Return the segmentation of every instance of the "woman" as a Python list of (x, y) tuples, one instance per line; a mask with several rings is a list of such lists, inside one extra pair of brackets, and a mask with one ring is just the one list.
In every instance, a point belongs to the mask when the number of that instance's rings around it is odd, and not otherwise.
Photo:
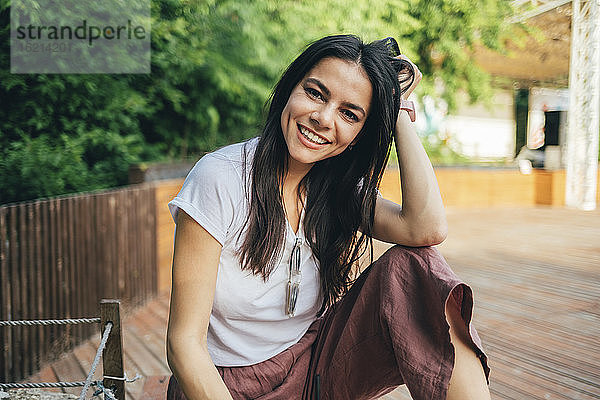
[[(169, 364), (173, 372), (168, 391), (168, 399), (350, 399), (377, 398), (405, 382), (414, 399), (488, 399), (486, 360), (474, 330), (470, 331), (472, 301), (470, 289), (458, 280), (438, 253), (430, 247), (444, 240), (446, 233), (445, 213), (432, 167), (416, 135), (405, 100), (422, 78), (417, 68), (398, 51), (393, 38), (364, 45), (356, 36), (328, 36), (312, 44), (289, 66), (273, 92), (269, 113), (261, 136), (241, 144), (228, 146), (202, 158), (189, 174), (179, 194), (169, 205), (177, 223), (167, 349)], [(380, 196), (377, 190), (394, 137), (401, 171), (402, 207)], [(353, 280), (353, 269), (373, 238), (397, 244)]]

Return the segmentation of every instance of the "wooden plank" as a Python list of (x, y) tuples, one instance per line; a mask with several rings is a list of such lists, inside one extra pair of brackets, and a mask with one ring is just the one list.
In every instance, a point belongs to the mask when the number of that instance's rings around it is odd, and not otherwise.
[[(35, 257), (35, 261), (33, 270), (35, 278), (35, 288), (33, 300), (35, 303), (35, 319), (42, 319), (44, 316), (44, 300), (43, 259), (42, 224), (41, 220), (42, 206), (40, 201), (36, 201), (33, 205), (33, 220), (34, 228), (33, 241)], [(35, 371), (40, 370), (42, 359), (45, 355), (44, 348), (44, 344), (46, 341), (46, 331), (45, 327), (36, 327), (37, 333), (37, 343), (35, 363)]]
[(140, 212), (138, 218), (139, 220), (140, 234), (143, 239), (144, 244), (144, 248), (141, 253), (140, 267), (144, 278), (143, 283), (143, 290), (144, 294), (143, 301), (145, 304), (151, 298), (153, 297), (154, 291), (153, 286), (153, 281), (155, 281), (156, 268), (152, 262), (152, 254), (156, 253), (155, 242), (153, 246), (149, 232), (150, 233), (154, 228), (149, 214), (150, 210), (149, 204), (154, 201), (152, 189), (148, 186), (144, 188), (141, 194), (140, 201)]
[[(94, 347), (89, 340), (73, 348), (73, 354), (75, 357), (81, 368), (85, 373), (86, 377), (90, 373), (93, 362), (97, 351), (97, 347)], [(103, 362), (101, 357), (100, 361), (93, 376), (93, 381), (102, 380)], [(96, 329), (98, 328), (97, 324), (92, 324)]]
[(145, 304), (147, 300), (147, 295), (149, 291), (147, 284), (151, 272), (146, 263), (146, 255), (152, 250), (148, 247), (144, 233), (145, 229), (143, 223), (145, 208), (145, 200), (146, 194), (142, 186), (137, 187), (134, 205), (134, 221), (137, 239), (140, 244), (134, 254), (134, 264), (136, 270), (134, 276), (137, 276), (136, 299), (136, 304), (139, 306)]
[[(5, 320), (10, 320), (12, 312), (11, 309), (11, 284), (9, 269), (8, 223), (8, 207), (0, 207), (0, 300), (0, 319)], [(2, 347), (0, 350), (0, 380), (5, 382), (9, 380), (9, 367), (11, 364), (11, 353), (10, 348), (12, 341), (10, 329), (0, 329), (0, 344)]]
[[(51, 365), (47, 364), (40, 369), (37, 373), (25, 380), (27, 382), (33, 382), (37, 383), (42, 382), (57, 382), (58, 378), (55, 373)], [(62, 393), (62, 390), (59, 388), (45, 388), (43, 392), (53, 392)]]
[[(127, 257), (124, 257), (124, 265), (125, 279), (124, 286), (126, 298), (130, 307), (135, 307), (137, 299), (137, 288), (139, 284), (139, 280), (134, 282), (136, 270), (135, 259), (135, 254), (138, 250), (141, 243), (138, 237), (137, 244), (133, 251), (128, 251)], [(132, 223), (135, 216), (133, 215), (135, 206), (135, 189), (131, 187), (126, 196), (121, 198), (122, 210), (126, 220), (124, 221), (125, 229), (123, 236), (124, 243), (128, 248), (131, 244), (131, 239), (137, 235), (136, 225)]]
[[(82, 268), (84, 272), (83, 276), (84, 300), (84, 313), (88, 316), (97, 316), (97, 306), (99, 297), (97, 292), (93, 274), (93, 263), (92, 261), (95, 257), (95, 247), (92, 235), (92, 230), (91, 226), (95, 224), (94, 217), (94, 202), (95, 196), (89, 195), (83, 198), (80, 204), (80, 218), (83, 227), (81, 235), (82, 237)], [(92, 325), (87, 325), (84, 331), (84, 336), (87, 338), (97, 333), (96, 327)]]
[[(29, 270), (28, 266), (27, 225), (27, 206), (24, 204), (19, 204), (17, 207), (19, 215), (18, 227), (19, 267), (19, 278), (20, 294), (18, 307), (19, 311), (19, 319), (27, 319), (31, 316), (28, 311), (28, 306), (30, 295), (28, 284), (29, 283), (28, 274)], [(21, 372), (19, 378), (27, 376), (32, 372), (31, 363), (31, 359), (27, 356), (32, 350), (30, 339), (31, 337), (31, 330), (25, 327), (19, 327), (21, 347), (16, 349), (22, 351), (21, 360)]]
[(148, 205), (147, 217), (149, 221), (144, 225), (149, 227), (147, 231), (150, 248), (148, 253), (149, 257), (150, 266), (152, 273), (152, 279), (150, 283), (152, 297), (158, 294), (160, 289), (159, 262), (157, 250), (159, 247), (159, 243), (157, 234), (158, 218), (156, 203), (156, 185), (151, 185), (148, 189), (150, 193), (148, 197), (149, 202)]
[[(67, 260), (66, 259), (67, 283), (67, 300), (68, 298), (67, 307), (68, 307), (66, 316), (69, 318), (77, 318), (80, 316), (76, 313), (78, 306), (77, 289), (77, 285), (75, 273), (76, 267), (74, 253), (74, 245), (73, 240), (74, 236), (73, 227), (74, 223), (73, 210), (73, 197), (67, 197), (65, 200), (65, 233), (66, 235), (65, 240)], [(66, 325), (69, 348), (72, 348), (76, 340), (77, 325)]]
[[(65, 382), (82, 381), (86, 379), (86, 372), (81, 367), (72, 351), (64, 354), (56, 361), (52, 363), (52, 368), (57, 377), (58, 381)], [(62, 388), (63, 393), (73, 394), (77, 396), (81, 393), (82, 387), (77, 387), (75, 388)]]
[[(90, 223), (88, 224), (87, 229), (86, 236), (89, 250), (87, 263), (88, 267), (88, 281), (90, 293), (94, 293), (90, 298), (89, 308), (91, 315), (98, 316), (98, 307), (99, 301), (102, 297), (100, 291), (100, 285), (98, 276), (100, 268), (100, 253), (98, 251), (97, 242), (98, 240), (97, 227), (102, 221), (99, 214), (100, 210), (98, 196), (94, 195), (90, 200), (87, 217)], [(97, 333), (97, 331), (90, 329), (90, 335), (93, 336)], [(96, 311), (92, 313), (93, 309)]]
[(107, 293), (102, 295), (112, 298), (120, 298), (119, 287), (119, 275), (120, 277), (118, 250), (118, 242), (119, 238), (117, 228), (118, 224), (116, 212), (116, 201), (114, 193), (110, 193), (107, 198), (108, 202), (107, 215), (108, 217), (107, 232), (110, 236), (106, 237), (105, 246), (106, 244), (108, 258), (106, 268), (111, 274), (110, 286), (107, 289)]
[[(25, 216), (26, 220), (24, 232), (25, 232), (26, 250), (27, 255), (25, 267), (26, 279), (27, 295), (25, 304), (27, 312), (27, 319), (36, 319), (36, 310), (37, 306), (35, 278), (35, 233), (33, 209), (32, 202), (25, 204)], [(29, 353), (24, 356), (28, 361), (28, 369), (26, 372), (26, 377), (37, 371), (37, 360), (39, 356), (37, 352), (37, 339), (39, 327), (35, 326), (24, 329), (28, 335), (28, 343)]]
[(128, 248), (128, 225), (129, 219), (128, 210), (130, 206), (131, 200), (129, 197), (129, 193), (123, 192), (119, 192), (115, 195), (117, 199), (116, 212), (118, 219), (117, 227), (119, 240), (117, 245), (119, 280), (119, 298), (123, 299), (129, 303), (132, 299), (130, 289), (130, 285), (127, 285), (127, 282), (131, 268), (130, 261), (130, 252)]
[[(66, 267), (65, 252), (65, 224), (65, 208), (63, 199), (61, 198), (56, 200), (56, 219), (55, 234), (57, 238), (56, 246), (57, 252), (57, 267), (56, 271), (57, 277), (57, 292), (58, 302), (56, 312), (57, 317), (59, 316), (66, 317), (67, 315), (68, 284)], [(66, 329), (65, 326), (57, 326), (57, 334), (56, 338), (57, 342), (62, 343), (66, 333)]]
[(166, 398), (168, 385), (169, 381), (170, 375), (165, 376), (155, 376), (147, 377), (144, 383), (143, 390), (141, 397), (143, 399), (162, 399)]
[[(156, 305), (162, 309), (165, 316), (168, 315), (169, 308), (170, 304), (170, 296), (165, 295), (161, 295), (156, 298)], [(157, 311), (159, 310), (154, 310)]]
[[(22, 283), (24, 290), (21, 297), (23, 312), (23, 319), (33, 319), (34, 303), (32, 280), (32, 259), (33, 255), (31, 251), (33, 244), (31, 240), (31, 226), (30, 221), (31, 217), (30, 208), (30, 203), (20, 204), (21, 210), (21, 222), (19, 227), (20, 231), (21, 263), (23, 281)], [(22, 328), (23, 336), (23, 341), (25, 352), (23, 356), (25, 363), (25, 377), (34, 372), (33, 359), (29, 354), (35, 355), (35, 328), (27, 327)]]
[[(41, 281), (40, 297), (41, 301), (41, 307), (40, 314), (41, 318), (46, 319), (51, 318), (51, 306), (52, 302), (51, 285), (51, 265), (49, 215), (50, 202), (46, 200), (40, 202), (39, 210), (40, 224), (40, 235), (39, 242), (41, 249), (39, 266)], [(46, 327), (44, 330), (44, 335), (42, 344), (40, 361), (42, 365), (47, 361), (50, 350), (50, 346), (52, 339), (52, 327)]]
[(161, 296), (151, 301), (142, 309), (137, 313), (144, 316), (144, 320), (148, 321), (149, 326), (153, 332), (164, 339), (166, 339), (166, 335), (168, 315), (168, 307), (161, 301), (167, 296)]
[[(79, 254), (78, 249), (79, 240), (78, 235), (78, 228), (80, 221), (77, 217), (77, 204), (79, 200), (79, 196), (74, 197), (69, 197), (68, 202), (69, 243), (69, 250), (71, 261), (71, 294), (72, 304), (71, 308), (73, 317), (78, 318), (83, 317), (82, 308), (82, 289), (80, 279), (80, 264), (78, 258)], [(83, 339), (81, 324), (72, 325), (73, 347)]]
[[(69, 246), (69, 236), (68, 229), (69, 223), (68, 218), (68, 202), (67, 198), (60, 198), (59, 203), (60, 207), (59, 211), (60, 241), (59, 248), (61, 256), (60, 260), (61, 264), (60, 277), (60, 283), (62, 291), (62, 303), (59, 315), (63, 318), (72, 318), (71, 299), (70, 261)], [(63, 325), (60, 337), (63, 344), (66, 350), (70, 349), (70, 345), (72, 341), (72, 325)]]
[[(492, 336), (490, 331), (492, 345), (501, 347), (510, 346), (510, 350), (518, 352), (523, 356), (535, 359), (538, 365), (549, 365), (550, 369), (557, 372), (562, 371), (566, 376), (571, 371), (578, 370), (577, 379), (586, 380), (591, 383), (596, 382), (596, 386), (600, 386), (600, 359), (587, 357), (590, 353), (597, 354), (600, 349), (598, 344), (587, 346), (577, 346), (577, 340), (570, 340), (569, 335), (565, 335), (563, 340), (550, 336), (548, 330), (535, 331), (536, 328), (527, 323), (522, 323), (520, 330), (506, 329), (501, 337)], [(574, 333), (575, 338), (581, 336)], [(561, 365), (557, 369), (555, 365)]]
[(529, 368), (532, 374), (536, 374), (541, 377), (550, 377), (550, 381), (560, 380), (563, 393), (567, 393), (567, 389), (572, 389), (579, 390), (583, 393), (593, 393), (600, 396), (600, 381), (598, 381), (596, 371), (587, 370), (578, 364), (574, 364), (569, 365), (569, 359), (566, 363), (556, 355), (551, 348), (544, 348), (540, 346), (533, 348), (528, 347), (528, 344), (532, 346), (536, 345), (523, 341), (520, 343), (513, 340), (508, 340), (498, 336), (491, 336), (488, 340), (488, 348), (497, 350), (495, 355), (507, 358), (520, 358), (520, 365), (524, 368)]
[[(95, 252), (96, 256), (93, 262), (93, 277), (96, 284), (96, 293), (99, 298), (110, 297), (105, 293), (104, 288), (105, 284), (110, 278), (109, 274), (111, 269), (108, 264), (106, 258), (107, 254), (107, 250), (105, 246), (106, 226), (106, 195), (98, 194), (95, 199), (96, 219), (93, 232), (95, 239)], [(101, 266), (104, 266), (105, 271), (101, 277), (100, 274)]]
[[(517, 389), (527, 395), (523, 398), (533, 398), (537, 396), (560, 400), (568, 400), (576, 398), (585, 399), (597, 398), (599, 393), (587, 384), (583, 384), (565, 376), (563, 372), (547, 370), (544, 368), (539, 368), (536, 362), (528, 357), (506, 352), (506, 345), (499, 349), (494, 346), (489, 346), (491, 354), (493, 355), (495, 363), (495, 370), (494, 379), (498, 380), (501, 379), (506, 383)], [(527, 364), (532, 365), (530, 369)]]
[(138, 287), (137, 302), (138, 306), (145, 304), (151, 296), (151, 288), (148, 284), (152, 277), (152, 271), (147, 259), (148, 255), (152, 253), (153, 249), (148, 242), (146, 237), (145, 214), (147, 211), (145, 206), (147, 199), (147, 192), (142, 186), (137, 192), (135, 208), (135, 221), (138, 239), (141, 243), (136, 252), (136, 258), (135, 262), (137, 271), (138, 281)]
[(157, 350), (154, 348), (148, 348), (139, 337), (130, 330), (128, 326), (125, 326), (124, 333), (124, 345), (125, 353), (129, 355), (133, 359), (134, 359), (140, 368), (141, 374), (145, 376), (164, 375), (168, 373), (163, 363), (158, 359), (161, 357), (153, 353)]
[[(106, 262), (106, 254), (107, 250), (104, 246), (106, 223), (106, 200), (104, 195), (100, 194), (95, 198), (97, 218), (93, 233), (95, 237), (95, 249), (96, 257), (93, 261), (94, 265), (94, 271), (93, 273), (97, 288), (97, 296), (101, 297), (111, 297), (104, 293), (104, 282), (109, 279), (108, 274), (110, 273), (110, 269)], [(106, 271), (101, 278), (99, 275), (100, 265), (105, 266)]]
[[(49, 263), (48, 267), (49, 275), (49, 283), (50, 307), (48, 317), (53, 318), (59, 317), (60, 297), (60, 278), (59, 273), (58, 234), (58, 219), (57, 200), (53, 199), (49, 201), (49, 221), (48, 234), (50, 247), (49, 250)], [(49, 344), (49, 349), (51, 349), (59, 336), (60, 332), (59, 327), (55, 325), (49, 328), (50, 339)]]
[[(86, 296), (88, 295), (85, 290), (84, 281), (85, 269), (83, 259), (84, 244), (82, 231), (84, 222), (81, 213), (81, 203), (86, 195), (78, 195), (73, 200), (73, 207), (72, 211), (73, 217), (73, 236), (71, 240), (73, 244), (74, 256), (74, 271), (77, 302), (74, 313), (78, 318), (90, 315), (86, 312), (85, 308)], [(75, 325), (76, 340), (75, 345), (82, 343), (87, 337), (84, 332), (88, 324)]]
[(166, 335), (162, 332), (155, 332), (151, 325), (154, 321), (148, 313), (136, 313), (128, 319), (127, 330), (131, 333), (147, 348), (149, 352), (160, 364), (164, 371), (169, 371), (166, 354)]
[(136, 220), (137, 192), (136, 188), (131, 188), (125, 200), (127, 204), (125, 208), (126, 222), (127, 227), (125, 232), (125, 241), (131, 250), (127, 252), (126, 262), (127, 278), (125, 285), (130, 303), (135, 307), (139, 305), (138, 298), (140, 294), (139, 289), (141, 276), (139, 276), (137, 261), (137, 254), (143, 242), (141, 242), (139, 235), (138, 225)]
[[(95, 315), (97, 313), (88, 313), (86, 306), (87, 297), (89, 297), (90, 293), (86, 291), (86, 281), (85, 277), (86, 273), (85, 258), (84, 226), (87, 222), (83, 219), (82, 206), (84, 199), (89, 196), (79, 195), (76, 199), (74, 211), (75, 226), (74, 235), (74, 244), (76, 264), (76, 273), (78, 292), (78, 311), (77, 315), (80, 317)], [(86, 329), (90, 327), (89, 325), (85, 324), (79, 326), (77, 345), (78, 344), (83, 342), (90, 336), (86, 334)]]
[(148, 211), (146, 207), (148, 196), (147, 190), (141, 187), (137, 200), (136, 220), (137, 228), (140, 239), (143, 244), (138, 250), (137, 255), (137, 263), (138, 273), (140, 277), (139, 293), (139, 305), (146, 304), (152, 295), (151, 288), (149, 284), (152, 278), (152, 269), (149, 263), (148, 257), (154, 250), (148, 242), (146, 233), (147, 227), (144, 223), (148, 220), (145, 216)]

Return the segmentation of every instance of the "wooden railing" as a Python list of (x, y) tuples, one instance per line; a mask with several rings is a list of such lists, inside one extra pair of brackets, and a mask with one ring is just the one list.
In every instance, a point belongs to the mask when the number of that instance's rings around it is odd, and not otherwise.
[[(132, 306), (142, 304), (157, 292), (155, 191), (152, 185), (139, 185), (116, 190), (0, 206), (0, 320), (38, 319), (79, 317), (98, 314), (98, 303), (101, 298), (117, 298)], [(17, 381), (37, 371), (41, 364), (57, 357), (63, 352), (97, 332), (96, 327), (60, 325), (23, 329), (19, 327), (0, 328), (0, 382)]]

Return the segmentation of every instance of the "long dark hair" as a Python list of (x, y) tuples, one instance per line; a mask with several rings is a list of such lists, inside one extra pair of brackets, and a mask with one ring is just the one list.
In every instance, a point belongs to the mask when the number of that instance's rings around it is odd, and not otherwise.
[(369, 114), (353, 146), (336, 156), (317, 162), (301, 182), (299, 193), (306, 193), (305, 215), (303, 225), (306, 238), (319, 263), (323, 301), (320, 314), (346, 292), (352, 283), (352, 267), (370, 246), (372, 259), (372, 235), (377, 189), (387, 162), (400, 103), (401, 86), (398, 78), (400, 71), (408, 70), (411, 79), (412, 66), (408, 62), (393, 58), (387, 40), (382, 40), (366, 44), (354, 35), (337, 35), (325, 37), (313, 43), (290, 64), (273, 91), (265, 125), (256, 148), (250, 174), (250, 183), (247, 187), (250, 202), (247, 233), (240, 248), (239, 255), (242, 267), (260, 275), (266, 280), (279, 260), (285, 237), (286, 221), (281, 191), (287, 170), (288, 152), (281, 125), (281, 114), (294, 87), (322, 59), (332, 57), (357, 63), (364, 69), (372, 86), (372, 97)]

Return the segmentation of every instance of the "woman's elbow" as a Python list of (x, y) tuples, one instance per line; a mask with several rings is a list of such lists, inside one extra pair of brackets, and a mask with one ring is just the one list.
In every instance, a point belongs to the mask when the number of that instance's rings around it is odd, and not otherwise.
[(180, 362), (188, 357), (190, 353), (198, 355), (208, 353), (206, 342), (206, 340), (200, 340), (191, 336), (174, 334), (173, 332), (169, 331), (167, 333), (166, 348), (167, 362), (171, 370), (176, 370)]
[(423, 229), (418, 232), (414, 234), (414, 243), (416, 247), (434, 246), (442, 243), (446, 239), (448, 232), (448, 227), (446, 221), (441, 221), (433, 225), (427, 227), (427, 229)]
[(167, 362), (171, 370), (174, 371), (177, 369), (177, 363), (179, 358), (178, 356), (181, 352), (180, 348), (182, 347), (178, 341), (173, 336), (173, 335), (168, 333), (166, 343), (166, 350)]
[(448, 227), (445, 223), (444, 226), (439, 227), (431, 233), (430, 240), (431, 243), (428, 245), (432, 246), (440, 244), (447, 238), (448, 231)]

